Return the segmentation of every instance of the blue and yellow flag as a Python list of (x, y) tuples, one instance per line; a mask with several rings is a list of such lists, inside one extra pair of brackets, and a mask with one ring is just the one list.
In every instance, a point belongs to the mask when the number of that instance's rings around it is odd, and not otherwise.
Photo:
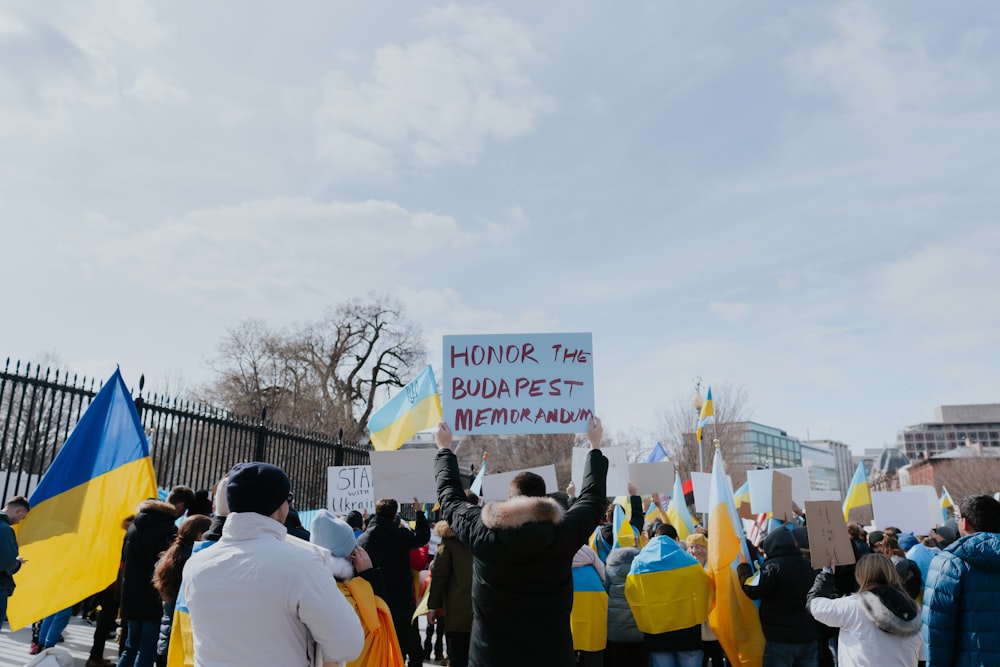
[(482, 496), (482, 487), (485, 474), (488, 456), (488, 452), (484, 452), (483, 455), (480, 469), (476, 476), (470, 485), (470, 491), (478, 496)]
[(573, 603), (570, 619), (574, 650), (594, 652), (604, 650), (607, 644), (608, 610), (608, 598), (602, 579), (592, 564), (572, 568), (573, 586)]
[(734, 503), (738, 511), (742, 503), (750, 503), (750, 492), (749, 481), (747, 481), (734, 492)]
[(697, 441), (700, 443), (703, 437), (703, 430), (706, 425), (714, 421), (714, 409), (711, 388), (710, 386), (707, 391), (707, 397), (702, 406), (699, 417), (696, 434)]
[(612, 548), (631, 547), (635, 547), (637, 539), (635, 532), (635, 527), (632, 525), (626, 512), (622, 505), (616, 502), (614, 506), (613, 517), (613, 541)]
[[(186, 602), (183, 581), (176, 600), (167, 656), (167, 667), (194, 667), (194, 644), (192, 624), (189, 609)], [(192, 555), (217, 543), (213, 541), (197, 541), (192, 550)]]
[(442, 415), (440, 396), (431, 366), (428, 367), (368, 419), (368, 427), (372, 444), (375, 449), (381, 451), (396, 450), (408, 439), (421, 430), (434, 427), (441, 421)]
[(749, 562), (748, 553), (740, 519), (737, 512), (732, 492), (726, 478), (724, 464), (718, 447), (714, 455), (710, 493), (708, 567), (715, 586), (715, 604), (709, 616), (709, 624), (734, 667), (761, 667), (765, 642), (756, 605), (744, 593), (737, 574), (737, 567), (742, 555)]
[(666, 453), (661, 442), (657, 441), (647, 458), (648, 463), (658, 462), (666, 458)]
[(952, 499), (945, 486), (942, 486), (942, 492), (938, 503), (942, 513), (942, 523), (946, 523), (949, 518), (949, 508), (955, 507)]
[(124, 531), (120, 523), (142, 500), (156, 497), (156, 483), (149, 452), (149, 445), (133, 401), (117, 369), (89, 406), (30, 497), (31, 511), (17, 527), (20, 555), (26, 561), (16, 577), (17, 588), (9, 600), (8, 615), (12, 631), (56, 612), (69, 607), (109, 586), (118, 575)]
[(694, 532), (694, 522), (687, 505), (683, 491), (683, 487), (679, 473), (675, 476), (674, 489), (666, 513), (668, 518), (678, 533), (679, 540), (685, 540), (687, 536)]
[(870, 491), (866, 477), (866, 473), (863, 462), (860, 462), (855, 472), (851, 482), (843, 504), (843, 512), (845, 522), (849, 520), (849, 513), (851, 509), (868, 505), (872, 503)]
[(681, 549), (677, 542), (666, 536), (652, 538), (633, 560), (630, 572), (626, 578), (625, 593), (639, 630), (645, 633), (656, 634), (689, 628), (700, 624), (706, 619), (712, 606), (713, 594), (709, 576), (695, 558)]

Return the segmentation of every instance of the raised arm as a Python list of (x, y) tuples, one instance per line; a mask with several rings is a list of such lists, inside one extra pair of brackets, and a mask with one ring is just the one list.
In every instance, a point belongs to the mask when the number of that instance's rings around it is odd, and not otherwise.
[(471, 548), (476, 526), (481, 525), (479, 519), (481, 508), (468, 502), (462, 484), (457, 459), (451, 449), (452, 434), (446, 422), (441, 422), (436, 433), (436, 441), (438, 452), (435, 461), (435, 476), (439, 503), (441, 507), (442, 516), (462, 543)]

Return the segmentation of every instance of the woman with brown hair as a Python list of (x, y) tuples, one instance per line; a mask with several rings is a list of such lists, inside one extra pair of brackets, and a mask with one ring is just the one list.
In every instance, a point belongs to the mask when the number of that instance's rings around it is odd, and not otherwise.
[(807, 599), (809, 610), (817, 621), (832, 627), (839, 627), (838, 667), (916, 667), (922, 653), (920, 609), (901, 586), (896, 569), (890, 558), (880, 553), (863, 555), (856, 564), (855, 577), (860, 588), (858, 593), (835, 599), (832, 568), (825, 568), (817, 577)]
[(192, 554), (194, 543), (201, 540), (203, 533), (208, 530), (213, 521), (206, 515), (191, 515), (186, 518), (180, 527), (174, 541), (168, 550), (162, 553), (155, 569), (152, 583), (161, 596), (163, 604), (163, 616), (161, 620), (159, 639), (157, 645), (157, 665), (161, 667), (166, 664), (167, 655), (176, 600), (181, 584), (183, 567)]

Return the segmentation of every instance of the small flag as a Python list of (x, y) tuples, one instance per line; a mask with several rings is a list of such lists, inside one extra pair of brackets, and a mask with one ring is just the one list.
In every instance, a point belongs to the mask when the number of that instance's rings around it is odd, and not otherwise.
[(647, 459), (647, 463), (652, 463), (657, 462), (666, 458), (666, 453), (663, 447), (661, 442), (657, 442), (654, 446), (649, 455)]
[(396, 450), (408, 439), (421, 430), (434, 427), (441, 421), (442, 415), (440, 396), (431, 366), (430, 365), (368, 419), (368, 427), (373, 448), (380, 451)]
[(947, 522), (949, 515), (949, 508), (955, 507), (952, 499), (945, 486), (942, 486), (942, 493), (939, 500), (939, 504), (942, 514), (942, 523)]
[(8, 616), (12, 631), (57, 612), (108, 587), (117, 578), (124, 534), (121, 522), (144, 499), (157, 496), (155, 476), (149, 453), (149, 445), (133, 400), (117, 369), (88, 407), (31, 496), (31, 511), (18, 527), (20, 554), (25, 563), (17, 577), (17, 587), (9, 601)]
[(678, 538), (683, 541), (689, 535), (694, 532), (694, 522), (687, 505), (680, 474), (675, 476), (673, 493), (666, 512), (670, 522), (678, 532)]
[(849, 521), (849, 511), (854, 508), (866, 506), (872, 503), (870, 491), (866, 478), (866, 474), (863, 462), (860, 462), (854, 474), (843, 504), (844, 521)]
[(614, 536), (612, 548), (629, 547), (633, 547), (637, 546), (634, 532), (634, 528), (630, 522), (622, 505), (616, 502), (614, 506), (613, 523), (613, 534)]
[(482, 495), (482, 488), (488, 457), (488, 453), (484, 451), (480, 469), (470, 486), (470, 491), (478, 496)]
[(702, 406), (697, 427), (696, 436), (698, 442), (701, 443), (703, 436), (703, 428), (709, 423), (714, 422), (714, 411), (711, 387), (709, 387), (707, 393), (707, 397)]

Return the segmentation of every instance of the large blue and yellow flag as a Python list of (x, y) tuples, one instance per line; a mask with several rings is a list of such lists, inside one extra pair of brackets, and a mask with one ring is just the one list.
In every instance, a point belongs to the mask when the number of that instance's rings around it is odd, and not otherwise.
[(868, 505), (872, 503), (870, 491), (866, 477), (866, 473), (863, 462), (860, 462), (855, 472), (851, 482), (843, 504), (843, 512), (845, 522), (849, 520), (849, 513), (851, 509)]
[(727, 481), (721, 453), (717, 448), (714, 456), (710, 494), (708, 565), (715, 587), (715, 604), (709, 616), (709, 624), (734, 667), (758, 667), (762, 665), (765, 642), (756, 605), (744, 593), (737, 574), (737, 566), (742, 557), (749, 562), (748, 553), (739, 516), (736, 509), (732, 491)]
[(602, 579), (592, 564), (572, 568), (573, 584), (573, 603), (570, 619), (574, 650), (594, 652), (604, 650), (607, 644), (608, 610), (608, 598)]
[(441, 421), (442, 415), (440, 396), (431, 366), (428, 367), (368, 419), (368, 427), (372, 444), (375, 449), (381, 451), (396, 450), (408, 439), (421, 430), (436, 426)]
[(634, 559), (629, 573), (626, 579), (625, 594), (639, 630), (645, 633), (657, 634), (679, 630), (698, 625), (706, 619), (712, 606), (713, 593), (710, 579), (705, 570), (694, 557), (681, 549), (677, 542), (666, 536), (652, 538)]
[(685, 540), (687, 536), (694, 532), (694, 522), (687, 505), (683, 491), (683, 487), (679, 473), (675, 475), (674, 486), (672, 496), (669, 502), (666, 514), (671, 523), (677, 531), (679, 540)]
[(697, 440), (700, 444), (703, 438), (703, 430), (706, 425), (714, 421), (714, 408), (711, 389), (710, 386), (707, 391), (707, 397), (703, 404), (701, 409), (697, 426), (696, 435)]
[(20, 555), (26, 562), (17, 575), (17, 587), (9, 602), (8, 617), (13, 631), (70, 606), (110, 586), (118, 574), (124, 532), (121, 521), (144, 499), (156, 497), (157, 490), (147, 439), (134, 403), (117, 369), (92, 402), (66, 441), (30, 498), (31, 512), (17, 527)]

